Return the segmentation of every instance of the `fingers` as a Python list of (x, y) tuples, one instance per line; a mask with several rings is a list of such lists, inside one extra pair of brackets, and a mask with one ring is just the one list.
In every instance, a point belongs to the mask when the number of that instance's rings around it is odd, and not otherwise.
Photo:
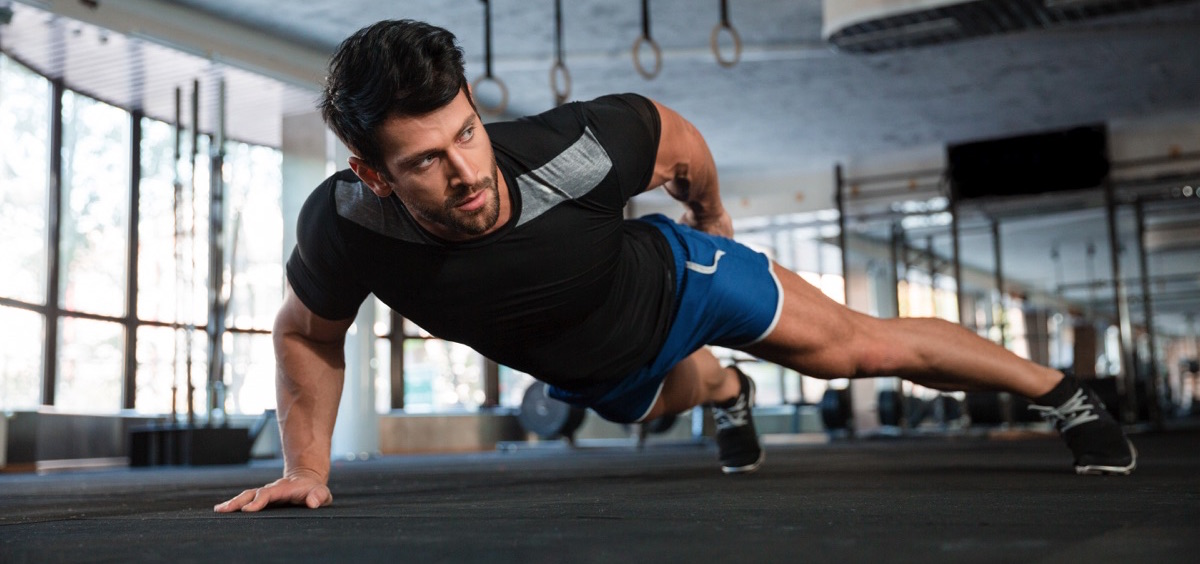
[(274, 500), (274, 492), (276, 488), (268, 486), (255, 490), (255, 494), (252, 500), (241, 508), (241, 512), (256, 512), (266, 507), (270, 502)]
[(316, 488), (308, 494), (305, 500), (305, 504), (311, 509), (316, 509), (320, 507), (330, 505), (332, 502), (332, 496), (328, 490), (324, 488)]
[(237, 496), (223, 503), (214, 506), (214, 511), (220, 513), (229, 513), (238, 511), (245, 512), (257, 512), (264, 508), (276, 498), (274, 494), (276, 488), (269, 486), (250, 490), (246, 490)]
[(237, 496), (220, 504), (214, 506), (214, 511), (220, 513), (227, 513), (239, 510), (255, 497), (258, 490), (246, 490)]

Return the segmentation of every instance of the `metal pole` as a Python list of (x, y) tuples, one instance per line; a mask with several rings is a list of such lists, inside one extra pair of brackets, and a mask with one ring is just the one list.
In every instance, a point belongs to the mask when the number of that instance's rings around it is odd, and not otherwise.
[(216, 128), (210, 148), (210, 203), (208, 239), (209, 251), (208, 317), (207, 330), (209, 358), (207, 385), (207, 424), (211, 427), (215, 415), (220, 413), (225, 423), (224, 410), (224, 360), (223, 338), (225, 331), (226, 304), (224, 298), (225, 259), (224, 254), (224, 198), (223, 167), (225, 135), (225, 83), (223, 79), (218, 82)]
[(51, 110), (49, 166), (49, 179), (47, 208), (47, 270), (45, 335), (43, 357), (42, 404), (54, 406), (58, 364), (58, 325), (60, 317), (60, 254), (62, 235), (61, 219), (63, 212), (64, 190), (63, 186), (64, 166), (62, 157), (63, 147), (63, 102), (65, 87), (62, 77), (51, 80)]
[[(849, 308), (850, 296), (849, 265), (849, 255), (845, 197), (844, 192), (844, 180), (842, 166), (838, 163), (835, 167), (835, 197), (838, 210), (838, 225), (839, 229), (838, 238), (841, 254), (841, 265), (843, 281), (844, 303)], [(853, 389), (846, 396), (848, 405), (846, 409), (850, 413), (854, 413)], [(860, 425), (856, 423), (853, 427), (847, 430), (853, 435)]]
[[(190, 162), (190, 184), (189, 195), (191, 202), (189, 208), (191, 216), (188, 239), (190, 262), (188, 284), (187, 315), (189, 319), (186, 329), (186, 378), (187, 424), (189, 430), (195, 427), (195, 388), (192, 375), (193, 362), (192, 358), (195, 327), (194, 316), (194, 302), (196, 266), (195, 262), (196, 204), (195, 196), (196, 186), (196, 171), (198, 159), (199, 125), (199, 80), (193, 80), (191, 100), (191, 122), (192, 128)], [(190, 463), (190, 458), (185, 456), (185, 462)]]
[(949, 205), (949, 209), (951, 216), (953, 273), (956, 287), (956, 300), (959, 319), (959, 324), (974, 330), (974, 317), (966, 314), (966, 306), (964, 298), (964, 285), (960, 253), (961, 237), (959, 214), (959, 207), (956, 196), (952, 190)]
[(404, 331), (404, 319), (397, 312), (389, 309), (391, 324), (391, 330), (389, 336), (391, 366), (390, 367), (390, 410), (401, 410), (405, 408), (405, 393), (404, 346), (406, 342)]
[(839, 230), (838, 239), (841, 252), (841, 263), (844, 291), (844, 305), (849, 306), (850, 287), (849, 281), (848, 237), (847, 232), (846, 209), (844, 198), (844, 180), (842, 166), (838, 163), (835, 167), (835, 198), (838, 211), (838, 224)]
[(1164, 420), (1162, 409), (1161, 393), (1159, 370), (1157, 359), (1156, 332), (1154, 320), (1147, 251), (1145, 244), (1146, 227), (1145, 222), (1145, 212), (1142, 199), (1138, 198), (1134, 204), (1137, 232), (1137, 240), (1144, 319), (1147, 334), (1149, 353), (1149, 377), (1147, 382), (1149, 405), (1149, 415), (1154, 425), (1159, 428), (1163, 427)]
[[(893, 298), (894, 310), (892, 313), (896, 318), (900, 316), (899, 308), (900, 298), (900, 294), (899, 287), (900, 277), (899, 273), (901, 264), (901, 249), (905, 248), (905, 234), (899, 221), (892, 223), (891, 235), (890, 256), (891, 264), (890, 281)], [(907, 257), (907, 250), (902, 253)]]
[(1002, 258), (1002, 246), (1000, 228), (998, 220), (993, 220), (991, 225), (995, 266), (994, 278), (996, 289), (998, 293), (998, 319), (995, 320), (996, 324), (999, 329), (999, 344), (1007, 348), (1006, 343), (1007, 339), (1006, 334), (1007, 317)]
[[(901, 263), (903, 262), (906, 278), (908, 267), (908, 251), (905, 232), (900, 221), (892, 222), (890, 253), (891, 265), (890, 281), (893, 298), (893, 316), (900, 318), (900, 292), (899, 288)], [(908, 413), (908, 403), (905, 398), (904, 385), (904, 380), (899, 377), (891, 378), (894, 382), (894, 391), (899, 400), (898, 427), (907, 427)]]
[(1125, 284), (1121, 276), (1120, 257), (1121, 251), (1117, 221), (1117, 206), (1114, 187), (1111, 182), (1106, 182), (1104, 187), (1105, 191), (1114, 305), (1116, 306), (1116, 319), (1120, 337), (1120, 367), (1122, 377), (1117, 381), (1122, 418), (1128, 423), (1135, 419), (1137, 410), (1136, 385), (1136, 375), (1131, 365), (1132, 338)]
[(122, 401), (124, 409), (134, 409), (136, 401), (136, 374), (137, 370), (136, 349), (136, 338), (138, 314), (137, 303), (138, 288), (139, 204), (140, 199), (142, 120), (144, 113), (140, 110), (133, 110), (131, 114), (130, 167), (130, 184), (129, 223), (127, 230), (127, 274), (126, 291), (125, 340)]
[(925, 249), (927, 254), (926, 259), (929, 268), (930, 284), (930, 304), (932, 317), (938, 317), (938, 313), (936, 289), (939, 269), (934, 253), (933, 236), (927, 236)]
[(481, 408), (494, 408), (500, 406), (500, 386), (499, 365), (495, 360), (484, 357), (484, 386), (485, 398)]
[[(177, 325), (184, 319), (184, 293), (188, 290), (184, 284), (183, 231), (183, 185), (181, 171), (183, 158), (182, 153), (182, 88), (175, 87), (174, 142), (173, 164), (174, 170), (172, 203), (174, 216), (173, 261), (175, 268), (174, 293), (174, 320)], [(177, 330), (173, 333), (174, 352), (172, 362), (171, 404), (170, 409), (172, 426), (178, 423), (178, 407), (179, 383), (181, 379), (180, 360), (188, 352), (181, 350), (181, 336)]]

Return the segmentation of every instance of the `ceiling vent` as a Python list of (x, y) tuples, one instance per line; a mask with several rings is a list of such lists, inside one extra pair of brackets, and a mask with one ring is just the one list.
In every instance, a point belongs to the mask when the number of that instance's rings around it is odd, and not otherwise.
[(951, 42), (963, 39), (1022, 30), (1050, 28), (1066, 24), (1166, 5), (1190, 2), (1195, 0), (824, 0), (824, 38), (840, 50), (855, 53), (872, 53)]

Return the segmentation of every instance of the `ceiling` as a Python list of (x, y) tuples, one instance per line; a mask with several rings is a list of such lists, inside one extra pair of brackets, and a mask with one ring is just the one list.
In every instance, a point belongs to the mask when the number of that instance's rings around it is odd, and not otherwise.
[[(563, 0), (564, 59), (573, 80), (571, 99), (585, 99), (616, 91), (637, 91), (675, 108), (697, 125), (711, 146), (730, 198), (791, 190), (803, 179), (830, 178), (835, 162), (866, 171), (878, 160), (940, 167), (945, 144), (1094, 123), (1200, 123), (1200, 2), (1185, 2), (1076, 23), (875, 54), (852, 54), (832, 49), (822, 38), (822, 3), (818, 0), (728, 0), (729, 20), (744, 44), (741, 60), (729, 69), (716, 64), (709, 35), (720, 19), (719, 1), (650, 0), (651, 35), (663, 50), (662, 72), (651, 81), (636, 73), (631, 49), (642, 30), (641, 3), (635, 0)], [(17, 3), (13, 24), (0, 27), (0, 45), (25, 61), (57, 69), (72, 84), (90, 84), (95, 96), (118, 103), (144, 107), (150, 116), (170, 117), (175, 87), (190, 88), (190, 79), (213, 75), (215, 55), (168, 58), (159, 45), (133, 37), (98, 38), (94, 30), (57, 29), (43, 16), (31, 16), (28, 7), (78, 7), (75, 1), (31, 0)], [(422, 19), (455, 31), (467, 55), (469, 79), (481, 76), (484, 66), (484, 4), (478, 0), (315, 0), (282, 4), (277, 0), (127, 0), (127, 4), (197, 16), (197, 22), (225, 22), (248, 35), (258, 34), (324, 57), (348, 34), (381, 18)], [(549, 72), (554, 59), (554, 1), (491, 0), (493, 75), (505, 83), (510, 94), (507, 116), (540, 112), (554, 105)], [(1112, 271), (1106, 255), (1107, 223), (1102, 209), (1065, 219), (1009, 218), (1004, 229), (1006, 274), (1052, 290), (1047, 279), (1050, 241), (1061, 241), (1062, 253), (1077, 261), (1064, 267), (1066, 282), (1083, 279), (1089, 269), (1104, 277)], [(270, 81), (238, 68), (237, 61), (223, 60), (219, 70), (229, 82), (229, 136), (278, 146), (281, 116), (312, 111), (316, 85), (283, 72)], [(992, 268), (990, 237), (966, 236), (963, 256), (984, 272)], [(1197, 270), (1200, 254), (1175, 255), (1151, 271)], [(1168, 312), (1200, 311), (1200, 279), (1195, 283), (1197, 298)], [(496, 102), (496, 91), (485, 83), (476, 93), (484, 104)], [(1124, 219), (1121, 244), (1131, 250), (1131, 220)], [(1082, 257), (1088, 244), (1101, 248), (1090, 267)], [(143, 70), (138, 77), (126, 76), (134, 52)], [(827, 188), (814, 207), (833, 207)], [(65, 42), (91, 41), (87, 47), (61, 48)], [(206, 109), (214, 104), (212, 90), (205, 82)], [(97, 0), (97, 14), (117, 0)], [(1200, 221), (1200, 211), (1182, 219)]]
[[(694, 122), (707, 137), (724, 176), (779, 177), (798, 171), (828, 171), (832, 163), (964, 141), (1081, 124), (1176, 114), (1200, 116), (1200, 2), (1189, 2), (1042, 30), (1011, 33), (934, 46), (869, 55), (835, 52), (822, 38), (822, 3), (818, 0), (729, 0), (729, 21), (745, 44), (741, 60), (732, 68), (719, 67), (710, 48), (710, 33), (720, 18), (718, 1), (654, 0), (649, 3), (651, 35), (663, 50), (662, 74), (649, 81), (635, 72), (631, 48), (641, 32), (641, 4), (635, 0), (567, 0), (562, 3), (564, 58), (573, 79), (572, 99), (585, 99), (616, 91), (638, 91), (672, 106)], [(468, 74), (473, 80), (482, 74), (484, 6), (480, 0), (318, 0), (288, 3), (283, 10), (277, 0), (138, 0), (127, 4), (161, 6), (232, 23), (252, 33), (273, 37), (325, 56), (350, 33), (381, 18), (417, 18), (448, 28), (457, 35), (468, 57)], [(542, 112), (554, 105), (549, 76), (554, 54), (554, 1), (491, 0), (493, 75), (504, 81), (511, 95), (508, 115)], [(299, 93), (254, 85), (230, 95), (231, 113), (247, 97), (275, 96), (283, 115), (311, 110), (315, 85)], [(200, 74), (206, 61), (198, 57), (194, 65), (163, 65), (150, 70), (144, 82), (186, 84), (186, 76)], [(37, 22), (23, 20), (19, 11), (11, 29), (0, 31), (0, 42), (13, 50), (38, 41), (28, 37)], [(101, 51), (123, 52), (114, 36), (103, 46), (77, 50), (97, 55), (74, 69), (123, 75), (100, 62)], [(170, 89), (123, 93), (143, 104), (166, 106)], [(230, 127), (251, 129), (256, 115), (269, 122), (271, 112), (257, 110), (231, 122)], [(28, 5), (77, 6), (77, 0), (29, 1)], [(479, 97), (496, 102), (496, 89), (481, 85)], [(253, 134), (278, 140), (278, 127)], [(99, 0), (97, 14), (107, 9), (108, 1)]]
[[(719, 1), (655, 0), (650, 2), (651, 35), (664, 51), (663, 71), (652, 81), (635, 73), (631, 48), (641, 29), (641, 4), (634, 0), (569, 0), (562, 3), (564, 56), (574, 80), (572, 98), (585, 99), (615, 91), (638, 91), (676, 108), (706, 133), (723, 173), (828, 169), (829, 162), (929, 145), (1179, 111), (1200, 114), (1200, 4), (1191, 3), (1044, 31), (1027, 32), (872, 56), (840, 55), (822, 41), (822, 4), (817, 0), (729, 1), (729, 18), (745, 44), (743, 60), (728, 70), (717, 65), (710, 47), (710, 32), (719, 19)], [(484, 5), (478, 0), (345, 0), (292, 3), (283, 11), (276, 0), (171, 0), (177, 3), (326, 51), (359, 28), (383, 18), (417, 18), (455, 31), (469, 57), (468, 73), (476, 78), (482, 71)], [(554, 104), (548, 77), (554, 51), (554, 1), (492, 0), (493, 74), (505, 82), (511, 94), (510, 114), (521, 115), (546, 110)]]

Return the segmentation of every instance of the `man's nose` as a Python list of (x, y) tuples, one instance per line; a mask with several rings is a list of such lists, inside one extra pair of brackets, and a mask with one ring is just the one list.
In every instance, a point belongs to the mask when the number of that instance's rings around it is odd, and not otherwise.
[(478, 180), (478, 172), (463, 152), (456, 150), (452, 150), (447, 153), (447, 158), (451, 168), (451, 175), (463, 184), (470, 186), (475, 184)]

